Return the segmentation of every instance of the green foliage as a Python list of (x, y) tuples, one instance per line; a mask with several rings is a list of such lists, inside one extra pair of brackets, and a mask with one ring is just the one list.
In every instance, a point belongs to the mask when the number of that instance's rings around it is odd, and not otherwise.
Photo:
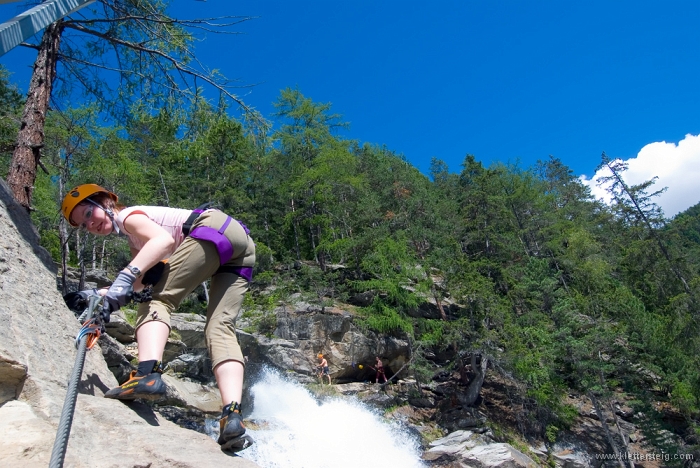
[(412, 333), (412, 327), (411, 323), (407, 318), (403, 317), (393, 308), (382, 303), (381, 299), (376, 299), (371, 308), (361, 310), (364, 323), (370, 329), (380, 333), (392, 335), (398, 335), (402, 332), (408, 334)]
[(673, 405), (685, 414), (697, 414), (699, 407), (698, 391), (694, 389), (690, 382), (684, 381), (678, 381), (673, 387), (670, 400)]
[[(700, 321), (700, 208), (695, 207), (666, 223), (654, 203), (649, 184), (613, 188), (616, 203), (609, 208), (593, 200), (588, 189), (559, 160), (551, 158), (528, 170), (515, 164), (486, 167), (468, 154), (459, 173), (450, 173), (444, 161), (431, 161), (431, 180), (389, 149), (343, 139), (338, 133), (347, 127), (329, 103), (317, 103), (293, 89), (283, 90), (276, 104), (277, 131), (270, 136), (230, 116), (224, 107), (211, 105), (199, 96), (187, 101), (171, 99), (157, 109), (143, 102), (132, 107), (129, 122), (122, 127), (103, 126), (96, 108), (86, 107), (48, 115), (44, 161), (50, 173), (37, 178), (33, 219), (41, 234), (41, 242), (58, 261), (64, 240), (71, 261), (106, 267), (111, 273), (128, 261), (130, 253), (123, 240), (74, 234), (66, 241), (58, 211), (61, 195), (70, 186), (89, 181), (115, 189), (126, 204), (160, 204), (191, 209), (209, 200), (247, 224), (257, 245), (256, 276), (243, 305), (243, 316), (253, 325), (248, 329), (270, 336), (277, 327), (276, 307), (294, 292), (323, 307), (346, 297), (360, 302), (356, 324), (374, 332), (410, 338), (416, 350), (411, 370), (421, 382), (429, 380), (437, 367), (434, 355), (452, 356), (452, 361), (438, 366), (450, 370), (461, 368), (473, 353), (489, 357), (493, 369), (515, 378), (529, 412), (526, 416), (550, 442), (573, 421), (576, 413), (563, 399), (572, 389), (607, 401), (619, 388), (643, 402), (650, 387), (662, 393), (687, 418), (696, 418), (700, 408)], [(201, 292), (185, 299), (179, 310), (202, 314), (206, 309)], [(3, 101), (3, 83), (0, 75), (0, 110), (12, 114), (13, 100)]]
[(259, 333), (264, 335), (268, 338), (272, 336), (277, 327), (277, 315), (273, 312), (263, 312), (262, 314), (253, 319), (252, 323), (255, 330)]
[(133, 327), (136, 325), (137, 311), (132, 309), (123, 309), (123, 314), (125, 319), (127, 323)]
[(0, 65), (0, 164), (4, 167), (8, 167), (16, 140), (17, 132), (20, 126), (21, 114), (24, 99), (15, 86), (10, 82), (10, 74), (4, 66)]
[(545, 430), (545, 437), (547, 441), (551, 444), (555, 443), (560, 430), (558, 427), (552, 424), (548, 424)]
[(192, 293), (186, 296), (178, 308), (178, 312), (201, 315), (206, 315), (207, 310), (207, 306), (203, 287), (200, 284)]

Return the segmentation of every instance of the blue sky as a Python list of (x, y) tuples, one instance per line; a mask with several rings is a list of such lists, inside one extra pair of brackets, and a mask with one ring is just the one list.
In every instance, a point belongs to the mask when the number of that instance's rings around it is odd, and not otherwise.
[[(472, 154), (487, 166), (495, 162), (518, 162), (525, 168), (551, 155), (559, 158), (577, 174), (592, 179), (601, 154), (633, 161), (648, 144), (667, 142), (665, 151), (649, 158), (639, 176), (647, 179), (657, 175), (689, 135), (700, 135), (700, 53), (700, 1), (651, 1), (437, 1), (430, 3), (411, 1), (288, 1), (173, 0), (171, 10), (176, 17), (251, 16), (257, 17), (236, 27), (241, 36), (207, 35), (197, 46), (197, 53), (205, 65), (221, 70), (227, 77), (257, 86), (239, 91), (245, 101), (269, 117), (281, 89), (294, 86), (313, 101), (327, 102), (352, 125), (342, 135), (363, 142), (382, 144), (402, 155), (427, 174), (432, 156), (444, 160), (453, 172), (458, 172), (466, 154)], [(13, 51), (0, 59), (24, 87), (33, 53)], [(659, 181), (670, 190), (680, 184), (671, 173)], [(700, 161), (700, 144), (683, 158)], [(16, 13), (18, 4), (2, 6), (8, 18)], [(683, 191), (675, 198), (692, 199), (687, 208), (700, 199)], [(677, 165), (686, 176), (696, 170), (685, 163)], [(674, 207), (666, 210), (670, 216), (682, 208)]]

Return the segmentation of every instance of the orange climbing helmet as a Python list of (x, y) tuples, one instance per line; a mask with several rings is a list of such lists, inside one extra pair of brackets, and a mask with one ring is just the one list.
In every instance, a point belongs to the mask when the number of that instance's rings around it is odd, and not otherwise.
[(323, 358), (323, 354), (320, 353), (316, 356), (319, 358)]
[(92, 196), (99, 193), (105, 193), (116, 202), (118, 201), (117, 195), (98, 185), (94, 184), (83, 184), (74, 188), (67, 193), (62, 202), (61, 211), (65, 218), (72, 226), (77, 227), (77, 224), (71, 220), (71, 214), (78, 204)]

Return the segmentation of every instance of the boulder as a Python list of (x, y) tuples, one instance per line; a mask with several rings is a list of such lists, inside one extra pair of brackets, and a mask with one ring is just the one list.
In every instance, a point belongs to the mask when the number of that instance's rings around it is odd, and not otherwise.
[(105, 330), (107, 334), (121, 343), (126, 344), (135, 342), (135, 330), (133, 326), (129, 324), (125, 317), (124, 312), (120, 310), (111, 314), (109, 322), (105, 324)]
[(221, 400), (218, 388), (211, 385), (203, 385), (199, 383), (175, 378), (169, 375), (165, 374), (161, 376), (167, 387), (167, 392), (166, 399), (158, 404), (178, 406), (190, 410), (194, 410), (218, 416), (221, 412)]
[(136, 361), (136, 355), (131, 353), (131, 351), (118, 341), (108, 335), (102, 335), (99, 340), (100, 347), (107, 366), (119, 383), (123, 383), (129, 378), (131, 371), (137, 368), (131, 363)]
[(533, 468), (539, 465), (529, 457), (508, 444), (502, 443), (494, 443), (489, 434), (479, 434), (473, 431), (463, 430), (458, 430), (430, 443), (430, 448), (423, 455), (423, 459), (430, 462), (444, 459), (456, 461), (461, 466), (481, 468), (493, 467), (504, 468), (515, 468), (522, 467)]
[(491, 467), (506, 468), (534, 468), (539, 465), (529, 457), (508, 444), (504, 443), (496, 443), (482, 446), (477, 446), (463, 453), (462, 458), (466, 461), (468, 465), (477, 468), (487, 468)]

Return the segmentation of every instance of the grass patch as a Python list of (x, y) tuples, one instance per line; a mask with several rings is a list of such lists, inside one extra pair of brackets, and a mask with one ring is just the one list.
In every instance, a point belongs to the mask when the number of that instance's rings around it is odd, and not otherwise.
[(136, 325), (137, 310), (125, 309), (123, 312), (124, 317), (127, 323), (133, 327), (135, 327)]
[(432, 425), (426, 426), (421, 432), (421, 436), (426, 447), (429, 443), (441, 438), (445, 435), (443, 430), (436, 426), (431, 424)]
[(314, 383), (307, 386), (308, 390), (317, 398), (320, 399), (338, 396), (339, 394), (337, 390), (331, 385), (326, 384)]

